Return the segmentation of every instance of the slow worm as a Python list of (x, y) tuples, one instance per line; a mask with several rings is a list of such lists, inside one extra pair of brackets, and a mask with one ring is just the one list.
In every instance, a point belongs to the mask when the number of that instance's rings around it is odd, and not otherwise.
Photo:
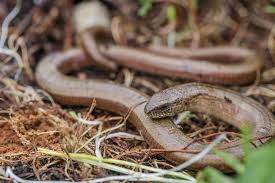
[(248, 84), (254, 81), (257, 75), (257, 72), (261, 70), (263, 63), (257, 54), (251, 50), (238, 47), (223, 47), (201, 48), (196, 49), (172, 48), (152, 45), (141, 49), (122, 46), (118, 46), (112, 43), (110, 27), (110, 16), (107, 8), (101, 3), (96, 1), (83, 3), (77, 6), (74, 14), (75, 26), (79, 36), (81, 45), (85, 52), (89, 56), (99, 65), (111, 69), (116, 69), (118, 65), (124, 66), (148, 73), (196, 81), (203, 82), (227, 85), (241, 85)]
[[(145, 103), (150, 98), (134, 89), (107, 81), (93, 79), (85, 80), (80, 80), (64, 75), (73, 70), (90, 66), (94, 63), (86, 57), (86, 55), (81, 49), (72, 49), (65, 52), (54, 53), (47, 56), (38, 64), (36, 71), (36, 79), (39, 86), (51, 94), (56, 101), (63, 105), (86, 106), (90, 106), (94, 98), (96, 99), (98, 108), (114, 112), (123, 115), (130, 111), (129, 121), (134, 125), (149, 145), (153, 148), (158, 148), (167, 150), (172, 149), (183, 149), (187, 147), (186, 151), (200, 152), (205, 146), (199, 143), (195, 143), (180, 130), (176, 126), (172, 121), (166, 118), (156, 120), (152, 119), (144, 113)], [(157, 106), (166, 103), (179, 100), (184, 101), (180, 93), (184, 93), (188, 99), (195, 94), (204, 92), (204, 95), (196, 97), (187, 105), (191, 109), (200, 109), (200, 112), (208, 112), (213, 115), (218, 115), (218, 117), (237, 126), (241, 123), (234, 122), (242, 120), (251, 122), (255, 127), (257, 137), (271, 134), (273, 119), (270, 113), (254, 101), (230, 92), (226, 90), (219, 90), (214, 87), (205, 88), (205, 86), (200, 84), (192, 84), (185, 87), (181, 86), (169, 89), (153, 97), (147, 105), (146, 112), (154, 108), (148, 106)], [(222, 170), (228, 171), (229, 170), (222, 159), (213, 154), (208, 154), (200, 161), (192, 165), (192, 169), (197, 169), (207, 166), (213, 166)], [(179, 164), (193, 157), (193, 153), (170, 152), (162, 156), (172, 162)], [(242, 158), (242, 151), (238, 141), (233, 143), (224, 144), (219, 147), (239, 158)], [(164, 97), (161, 104), (158, 96)], [(204, 106), (205, 108), (199, 107)]]
[[(212, 52), (201, 50), (193, 51), (184, 56), (181, 55), (171, 56), (156, 54), (146, 51), (112, 45), (104, 46), (96, 43), (95, 36), (107, 27), (109, 23), (104, 16), (97, 16), (103, 19), (97, 22), (92, 19), (88, 20), (83, 24), (79, 25), (79, 30), (80, 40), (85, 48), (85, 52), (79, 49), (72, 49), (65, 52), (59, 52), (48, 55), (38, 64), (36, 71), (36, 79), (39, 86), (51, 94), (55, 100), (61, 104), (68, 105), (72, 105), (89, 106), (95, 98), (96, 99), (98, 108), (117, 113), (123, 115), (130, 111), (129, 121), (134, 125), (149, 145), (153, 148), (158, 148), (167, 150), (172, 149), (186, 150), (186, 152), (172, 152), (163, 154), (163, 157), (172, 162), (179, 164), (193, 157), (195, 152), (199, 152), (206, 147), (205, 145), (195, 142), (184, 134), (172, 121), (167, 118), (155, 120), (150, 117), (164, 117), (164, 115), (154, 115), (159, 106), (162, 110), (166, 107), (173, 109), (173, 112), (179, 112), (177, 107), (173, 107), (178, 101), (185, 102), (178, 105), (185, 109), (208, 113), (232, 124), (239, 127), (243, 124), (250, 124), (253, 128), (253, 137), (259, 137), (273, 135), (274, 129), (272, 115), (263, 107), (254, 101), (227, 90), (220, 89), (213, 86), (208, 86), (200, 84), (193, 84), (171, 88), (155, 95), (152, 99), (136, 90), (117, 84), (107, 81), (92, 79), (82, 81), (65, 75), (70, 71), (97, 64), (113, 69), (119, 64), (152, 73), (202, 81), (226, 84), (242, 84), (251, 82), (255, 79), (257, 70), (261, 68), (261, 63), (254, 53), (245, 49), (232, 49), (219, 48), (211, 50), (216, 54), (208, 54)], [(210, 153), (197, 163), (193, 164), (191, 168), (195, 169), (199, 169), (206, 166), (212, 166), (225, 171), (231, 170), (225, 164), (222, 158)], [(238, 158), (242, 158), (242, 152), (239, 141), (223, 144), (218, 147), (226, 152), (230, 153)], [(212, 57), (217, 58), (221, 58), (222, 63), (203, 61), (196, 61), (197, 57), (208, 58)], [(225, 58), (234, 63), (224, 63)], [(92, 45), (84, 41), (86, 40), (92, 41)], [(235, 58), (239, 58), (243, 61), (235, 61)], [(103, 11), (93, 10), (99, 14)], [(93, 32), (90, 38), (89, 29)], [(150, 101), (145, 109), (146, 101)], [(221, 57), (216, 56), (218, 51)], [(83, 17), (80, 13), (77, 17)], [(255, 142), (259, 145), (259, 139)], [(91, 13), (87, 9), (86, 13)], [(92, 53), (87, 54), (90, 50)], [(101, 7), (103, 5), (95, 5)]]

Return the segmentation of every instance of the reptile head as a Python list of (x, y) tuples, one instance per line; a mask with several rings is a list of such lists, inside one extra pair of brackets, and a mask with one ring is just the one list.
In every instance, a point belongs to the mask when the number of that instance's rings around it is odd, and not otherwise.
[(170, 88), (168, 89), (163, 91), (152, 96), (147, 103), (145, 107), (144, 111), (149, 117), (154, 118), (162, 118), (176, 115), (178, 113), (182, 112), (183, 110), (181, 103), (181, 101), (174, 92), (177, 92)]

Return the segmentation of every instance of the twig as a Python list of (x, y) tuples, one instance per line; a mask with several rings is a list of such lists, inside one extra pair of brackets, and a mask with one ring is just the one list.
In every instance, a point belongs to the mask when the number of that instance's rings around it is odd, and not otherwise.
[(111, 134), (110, 134), (100, 138), (96, 143), (96, 152), (95, 150), (96, 155), (98, 158), (102, 158), (102, 156), (100, 150), (100, 145), (104, 140), (109, 139), (115, 137), (120, 137), (129, 138), (137, 140), (139, 140), (143, 141), (144, 139), (140, 136), (127, 133), (123, 132), (119, 132)]
[(16, 6), (14, 8), (8, 15), (5, 19), (2, 25), (2, 31), (0, 41), (0, 48), (3, 48), (8, 34), (8, 30), (10, 22), (14, 19), (19, 12), (21, 8), (22, 2), (22, 0), (17, 0), (16, 2)]

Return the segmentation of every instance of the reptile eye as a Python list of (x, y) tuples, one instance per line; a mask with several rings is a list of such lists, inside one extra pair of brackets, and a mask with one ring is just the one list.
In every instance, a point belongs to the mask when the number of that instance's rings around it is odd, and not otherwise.
[(166, 110), (168, 107), (168, 105), (164, 105), (160, 107), (160, 110)]

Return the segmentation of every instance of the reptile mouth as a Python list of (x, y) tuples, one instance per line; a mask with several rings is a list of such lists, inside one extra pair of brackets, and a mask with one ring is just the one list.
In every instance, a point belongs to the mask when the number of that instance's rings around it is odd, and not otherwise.
[(167, 110), (156, 111), (152, 111), (148, 113), (148, 117), (149, 116), (152, 118), (165, 118), (166, 117), (173, 116), (173, 114), (171, 110), (172, 109), (165, 109)]

